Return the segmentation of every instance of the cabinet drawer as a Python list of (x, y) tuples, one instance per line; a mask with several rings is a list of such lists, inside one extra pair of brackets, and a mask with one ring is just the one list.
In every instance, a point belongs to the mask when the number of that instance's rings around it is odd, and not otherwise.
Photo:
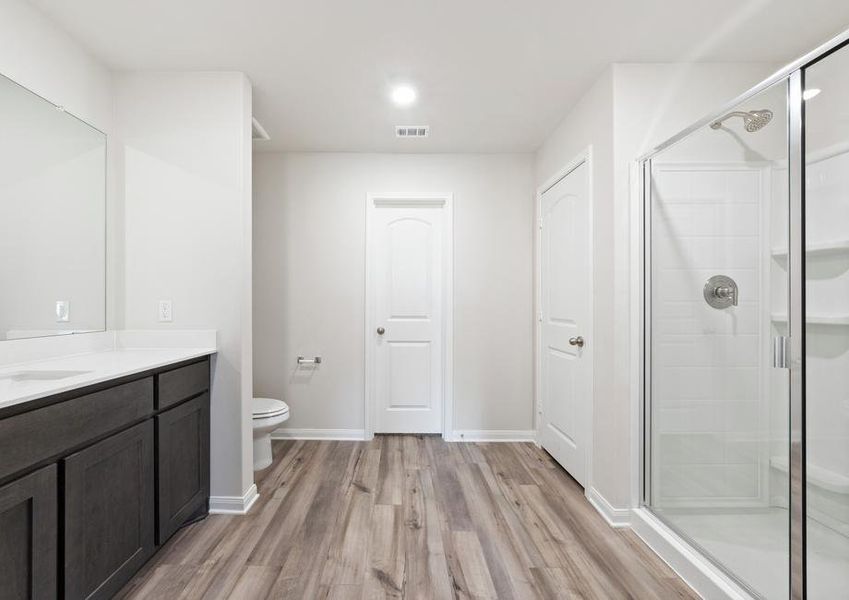
[(209, 359), (199, 362), (158, 374), (158, 388), (157, 409), (161, 410), (174, 405), (208, 390), (210, 385)]
[(0, 420), (0, 480), (41, 461), (57, 456), (67, 451), (145, 417), (153, 413), (153, 385), (152, 376), (111, 388), (79, 397)]

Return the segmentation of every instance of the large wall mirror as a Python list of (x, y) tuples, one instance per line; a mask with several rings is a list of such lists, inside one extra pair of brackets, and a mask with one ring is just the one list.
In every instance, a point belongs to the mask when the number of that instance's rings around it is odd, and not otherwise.
[(106, 141), (105, 134), (7, 78), (0, 76), (0, 283), (0, 340), (91, 332), (105, 329)]

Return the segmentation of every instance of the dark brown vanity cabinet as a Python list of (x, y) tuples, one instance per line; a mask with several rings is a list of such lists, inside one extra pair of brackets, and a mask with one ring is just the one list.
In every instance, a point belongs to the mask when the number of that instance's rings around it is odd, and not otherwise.
[(205, 512), (209, 495), (209, 394), (204, 394), (160, 414), (155, 418), (157, 435), (158, 485), (157, 543), (162, 544), (184, 523), (200, 512)]
[(111, 598), (182, 524), (207, 512), (209, 492), (209, 358), (202, 358), (0, 410), (0, 600), (54, 598)]
[(0, 487), (0, 600), (52, 599), (57, 597), (57, 466), (50, 465)]
[(149, 419), (131, 428), (111, 436), (64, 459), (64, 596), (66, 600), (89, 598), (111, 598), (154, 552), (154, 425)]

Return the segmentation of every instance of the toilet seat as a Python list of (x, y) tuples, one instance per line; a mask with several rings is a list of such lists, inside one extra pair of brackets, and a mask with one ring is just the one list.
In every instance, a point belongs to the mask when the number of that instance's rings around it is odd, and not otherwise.
[(289, 408), (287, 404), (281, 400), (272, 398), (254, 397), (252, 407), (252, 419), (264, 419), (282, 416), (289, 412)]

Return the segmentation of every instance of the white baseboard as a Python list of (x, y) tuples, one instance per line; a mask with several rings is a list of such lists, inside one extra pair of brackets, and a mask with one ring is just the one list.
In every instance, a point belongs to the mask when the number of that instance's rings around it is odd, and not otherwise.
[(313, 440), (354, 440), (361, 441), (365, 439), (365, 434), (363, 429), (308, 429), (280, 428), (271, 433), (271, 438), (277, 440), (290, 439)]
[[(535, 430), (456, 430), (451, 434), (444, 436), (446, 441), (461, 442), (535, 442), (536, 434)], [(366, 439), (364, 429), (313, 429), (281, 428), (272, 432), (271, 438), (277, 440), (290, 439), (313, 440), (355, 440), (360, 441)]]
[(259, 497), (258, 491), (256, 485), (252, 484), (242, 497), (233, 496), (211, 496), (209, 500), (209, 514), (229, 514), (246, 515)]
[(631, 510), (631, 529), (694, 590), (703, 598), (710, 600), (752, 600), (752, 596), (723, 573), (707, 559), (697, 552), (674, 532), (644, 508)]
[(536, 442), (536, 432), (533, 430), (456, 430), (445, 437), (446, 441), (459, 442)]
[(590, 486), (586, 490), (585, 495), (588, 500), (594, 507), (605, 519), (611, 527), (617, 528), (628, 527), (631, 525), (631, 521), (632, 509), (628, 508), (623, 509), (613, 507), (594, 487)]

